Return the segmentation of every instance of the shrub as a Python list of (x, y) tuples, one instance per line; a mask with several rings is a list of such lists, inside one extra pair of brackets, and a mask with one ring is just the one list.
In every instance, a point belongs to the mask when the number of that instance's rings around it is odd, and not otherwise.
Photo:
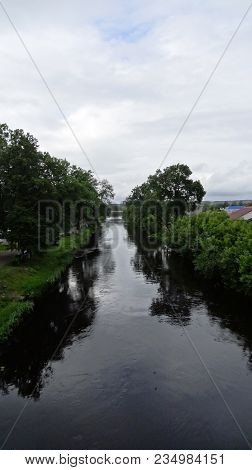
[(238, 290), (251, 295), (252, 291), (252, 224), (242, 220), (231, 220), (224, 211), (209, 211), (196, 215), (179, 217), (164, 234), (165, 242), (171, 247), (182, 254), (186, 254), (190, 256), (194, 264), (196, 270), (204, 275), (205, 277), (220, 281), (230, 288)]

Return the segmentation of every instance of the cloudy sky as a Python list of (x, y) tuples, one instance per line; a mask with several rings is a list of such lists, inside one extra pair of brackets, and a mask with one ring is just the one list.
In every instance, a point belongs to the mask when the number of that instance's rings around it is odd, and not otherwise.
[[(158, 168), (173, 139), (203, 87), (249, 4), (249, 0), (74, 0), (22, 0), (3, 0), (3, 4), (87, 154), (99, 178), (108, 178), (114, 186), (118, 200), (123, 199), (135, 185), (141, 183)], [(207, 190), (207, 199), (252, 198), (252, 15), (251, 9), (205, 92), (169, 155), (164, 166), (179, 162), (188, 163), (195, 177), (200, 178)], [(5, 122), (12, 128), (22, 128), (37, 136), (42, 149), (56, 156), (66, 158), (86, 169), (91, 167), (81, 151), (4, 12), (0, 6), (0, 121)]]

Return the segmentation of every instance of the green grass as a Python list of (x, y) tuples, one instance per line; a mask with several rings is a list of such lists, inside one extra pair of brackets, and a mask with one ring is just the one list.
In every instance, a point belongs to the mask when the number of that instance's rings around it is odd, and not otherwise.
[(23, 315), (28, 312), (32, 310), (33, 306), (33, 301), (11, 301), (7, 299), (3, 301), (0, 299), (0, 341), (7, 339), (11, 332), (18, 323)]
[(90, 241), (91, 230), (87, 227), (80, 234), (63, 237), (57, 246), (51, 247), (42, 254), (34, 256), (32, 259), (22, 264), (16, 262), (1, 267), (0, 272), (0, 341), (6, 339), (24, 314), (31, 311), (35, 299), (43, 293), (60, 275), (72, 261), (74, 252), (79, 248), (86, 245)]
[(5, 243), (0, 242), (0, 252), (9, 250), (9, 245), (7, 244), (3, 244)]

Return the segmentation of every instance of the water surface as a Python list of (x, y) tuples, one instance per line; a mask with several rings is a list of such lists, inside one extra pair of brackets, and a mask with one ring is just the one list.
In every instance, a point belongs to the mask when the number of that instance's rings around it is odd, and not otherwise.
[(172, 256), (168, 258), (160, 250), (144, 252), (130, 239), (122, 222), (111, 219), (105, 224), (98, 242), (100, 251), (75, 261), (63, 277), (55, 291), (48, 294), (37, 306), (35, 312), (27, 317), (8, 344), (0, 348), (0, 440), (3, 444), (18, 415), (18, 420), (6, 443), (4, 448), (32, 449), (246, 449), (252, 438), (252, 326), (250, 306), (241, 299), (223, 291), (216, 291), (209, 285), (196, 278), (182, 260)]

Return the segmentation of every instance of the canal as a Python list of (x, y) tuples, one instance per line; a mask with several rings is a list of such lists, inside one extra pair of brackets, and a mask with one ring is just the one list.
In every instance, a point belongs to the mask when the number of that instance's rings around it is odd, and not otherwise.
[(84, 257), (76, 259), (59, 282), (56, 289), (39, 302), (34, 312), (26, 317), (9, 342), (0, 348), (0, 438), (3, 448), (33, 449), (247, 449), (252, 439), (252, 321), (251, 305), (231, 293), (216, 289), (200, 280), (182, 260), (172, 255), (168, 257), (158, 250), (144, 251), (129, 236), (121, 220), (109, 219), (104, 225), (99, 236), (97, 249)]

